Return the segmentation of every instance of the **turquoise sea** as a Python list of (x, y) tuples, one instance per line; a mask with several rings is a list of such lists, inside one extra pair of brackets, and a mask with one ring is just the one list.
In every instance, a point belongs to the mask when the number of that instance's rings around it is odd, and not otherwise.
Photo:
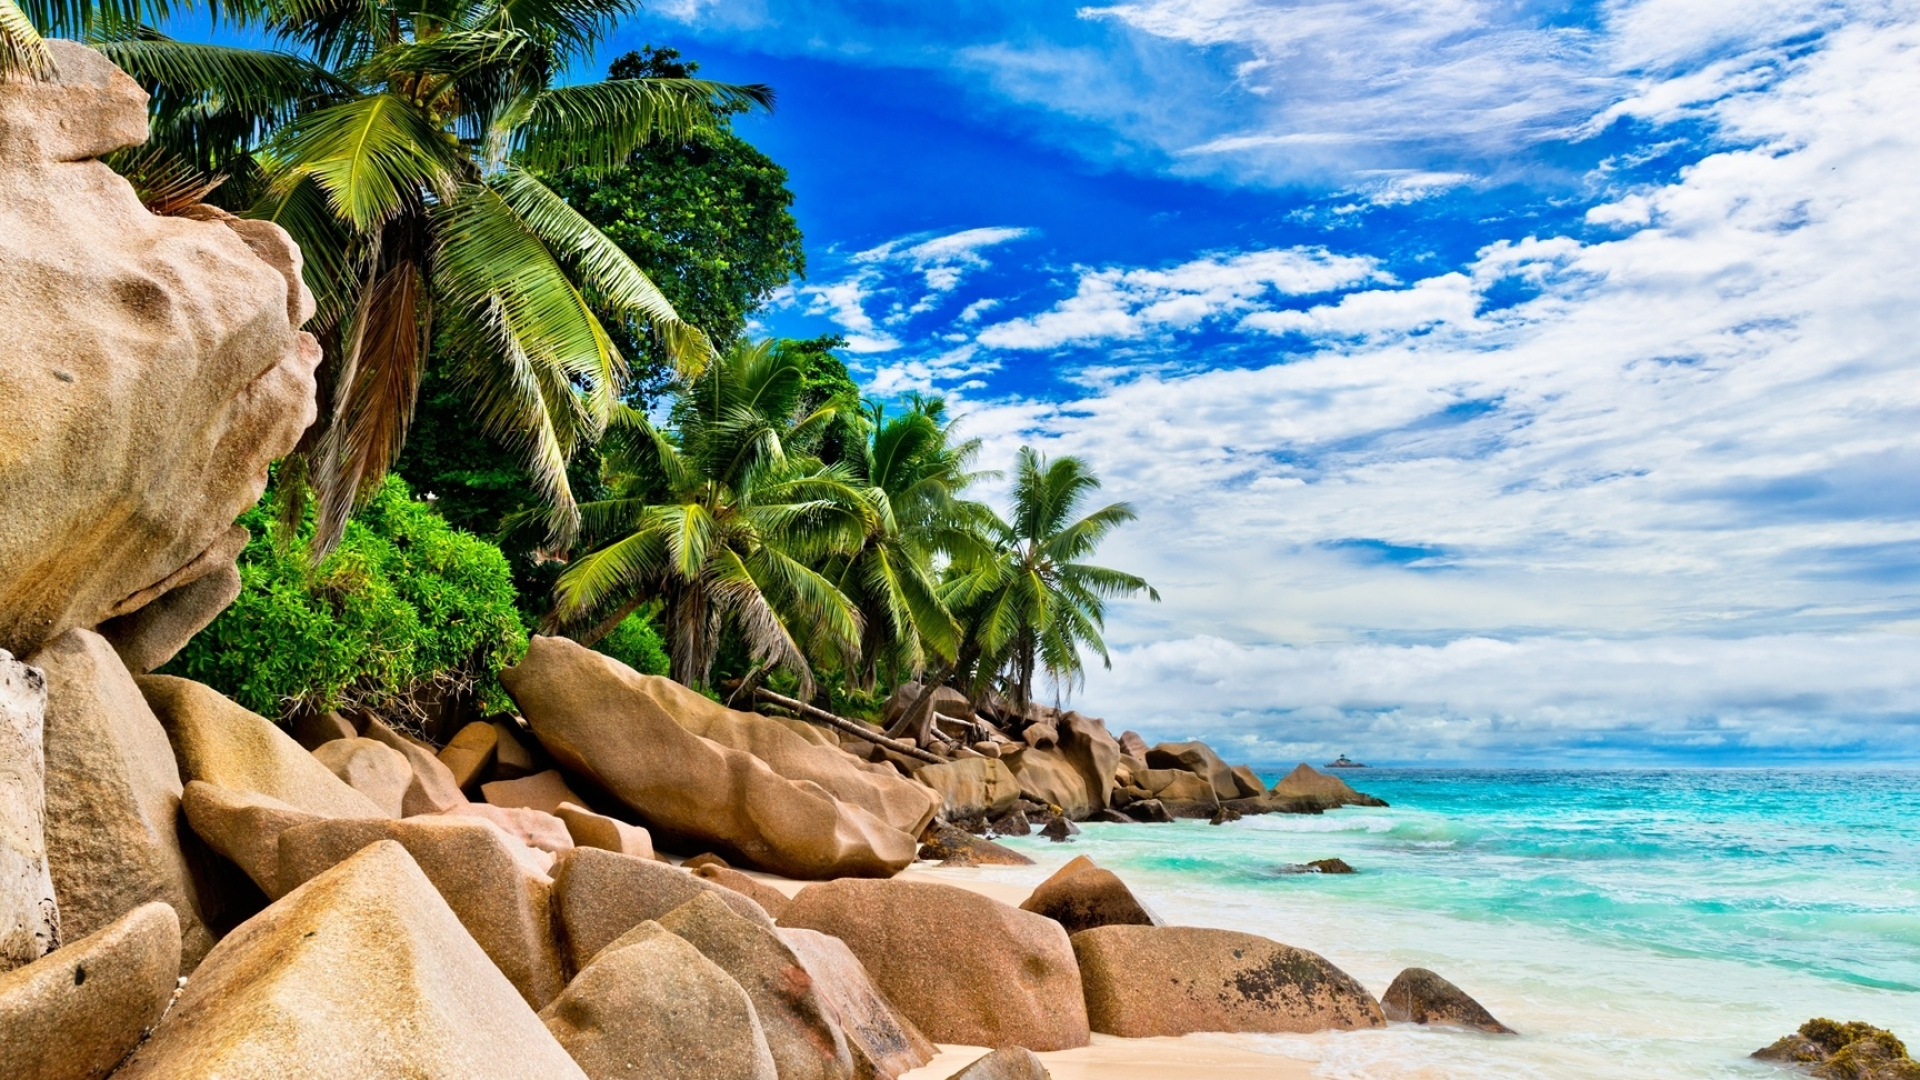
[[(1320, 816), (1264, 816), (1217, 827), (1194, 821), (1152, 826), (1088, 825), (1072, 844), (1052, 845), (1037, 836), (1007, 841), (1051, 868), (1080, 853), (1123, 875), (1166, 922), (1242, 929), (1320, 952), (1379, 993), (1403, 966), (1434, 968), (1476, 996), (1523, 1037), (1510, 1039), (1400, 1025), (1376, 1032), (1232, 1039), (1317, 1061), (1318, 1074), (1335, 1079), (1539, 1077), (1543, 1080), (1767, 1077), (1777, 1072), (1744, 1056), (1815, 1015), (1867, 1020), (1920, 1045), (1920, 772), (1708, 770), (1623, 772), (1372, 769), (1345, 774), (1352, 784), (1393, 804), (1385, 809), (1345, 809)], [(1359, 871), (1351, 876), (1282, 873), (1281, 867), (1327, 857), (1342, 857)]]

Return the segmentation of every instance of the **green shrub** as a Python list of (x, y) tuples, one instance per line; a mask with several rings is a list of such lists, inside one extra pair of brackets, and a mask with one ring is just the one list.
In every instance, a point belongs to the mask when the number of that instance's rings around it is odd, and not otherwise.
[(649, 612), (643, 610), (630, 615), (592, 647), (597, 650), (625, 664), (639, 673), (664, 676), (670, 672), (669, 659), (666, 654), (662, 637), (653, 623)]
[(508, 711), (512, 706), (496, 676), (524, 654), (528, 635), (519, 617), (507, 559), (493, 545), (448, 526), (427, 503), (413, 500), (401, 479), (390, 477), (348, 525), (340, 545), (317, 568), (309, 566), (306, 551), (312, 515), (292, 543), (274, 543), (275, 524), (264, 501), (240, 518), (254, 536), (239, 559), (243, 588), (239, 598), (162, 670), (209, 684), (246, 707), (267, 716), (283, 716), (296, 707), (363, 707), (388, 713), (413, 711), (418, 699), (472, 690), (484, 712)]

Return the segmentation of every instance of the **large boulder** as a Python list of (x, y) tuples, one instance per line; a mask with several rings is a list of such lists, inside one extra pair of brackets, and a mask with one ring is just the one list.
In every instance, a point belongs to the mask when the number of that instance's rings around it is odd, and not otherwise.
[(780, 1080), (752, 1001), (738, 983), (689, 943), (648, 920), (609, 943), (540, 1016), (547, 1028), (591, 1080)]
[[(1013, 765), (1021, 796), (1042, 804), (1057, 806), (1070, 819), (1083, 820), (1110, 805), (1115, 787), (1115, 775), (1121, 758), (1118, 743), (1107, 731), (1103, 722), (1075, 712), (1056, 714), (1049, 710), (1048, 728), (1057, 738), (1044, 739), (1016, 757)], [(1029, 735), (1043, 725), (1036, 723), (1028, 728)]]
[(660, 919), (658, 925), (687, 941), (741, 985), (752, 1002), (781, 1080), (853, 1080), (854, 1062), (836, 1015), (815, 987), (808, 971), (773, 928), (742, 917), (715, 893), (703, 893)]
[(954, 866), (1005, 865), (1034, 865), (1034, 860), (1005, 846), (953, 826), (938, 825), (928, 830), (924, 837), (919, 855), (922, 860), (935, 861)]
[(260, 794), (317, 816), (349, 818), (389, 816), (377, 803), (348, 785), (277, 726), (200, 683), (175, 677), (148, 675), (138, 679), (139, 688), (164, 727), (185, 779), (202, 781), (232, 792)]
[(1392, 1021), (1425, 1024), (1435, 1023), (1466, 1027), (1497, 1034), (1513, 1034), (1512, 1030), (1497, 1020), (1477, 1001), (1446, 979), (1427, 969), (1407, 968), (1398, 975), (1380, 1000), (1385, 1019)]
[(482, 796), (488, 804), (504, 807), (536, 809), (552, 815), (562, 803), (582, 804), (584, 800), (570, 789), (558, 771), (549, 769), (523, 778), (488, 782), (481, 785)]
[(915, 779), (933, 789), (942, 799), (942, 814), (951, 821), (982, 817), (996, 817), (1007, 811), (1020, 796), (1020, 783), (1005, 763), (996, 758), (978, 757), (925, 766), (915, 774)]
[(1054, 919), (1071, 935), (1094, 927), (1110, 925), (1160, 925), (1160, 921), (1138, 900), (1118, 875), (1095, 865), (1087, 856), (1078, 856), (1046, 880), (1020, 905), (1022, 909)]
[(208, 956), (152, 1036), (116, 1074), (116, 1080), (176, 1080), (187, 1077), (272, 1078), (283, 1080), (582, 1080), (583, 1074), (479, 946), (400, 843), (379, 842), (319, 875), (236, 929)]
[[(167, 734), (116, 653), (104, 639), (88, 630), (71, 630), (29, 658), (46, 675), (48, 696), (45, 729), (47, 858), (64, 936), (74, 939), (99, 931), (142, 904), (159, 900), (173, 907), (180, 921), (184, 969), (191, 970), (213, 945), (179, 827), (181, 779)], [(315, 764), (330, 783), (340, 783)]]
[(1387, 806), (1383, 800), (1358, 792), (1339, 778), (1316, 770), (1306, 763), (1300, 763), (1294, 770), (1276, 782), (1269, 795), (1270, 801), (1324, 809), (1346, 806)]
[[(523, 807), (504, 807), (483, 803), (465, 803), (450, 810), (444, 816), (473, 818), (491, 823), (526, 848), (556, 856), (575, 847), (568, 824), (557, 815)], [(547, 859), (544, 869), (551, 867), (551, 861)]]
[(239, 596), (243, 583), (236, 559), (251, 537), (246, 528), (235, 525), (203, 553), (200, 562), (211, 567), (201, 576), (172, 588), (136, 610), (105, 621), (95, 629), (110, 642), (132, 673), (146, 674), (162, 666), (180, 652), (192, 637), (207, 626)]
[(369, 718), (364, 726), (363, 737), (385, 744), (405, 757), (412, 768), (413, 775), (402, 801), (403, 816), (444, 813), (465, 804), (467, 800), (453, 774), (432, 749), (402, 735), (377, 718)]
[(780, 915), (790, 901), (784, 892), (739, 870), (715, 864), (706, 864), (691, 869), (694, 876), (748, 897), (777, 922)]
[(654, 859), (655, 853), (648, 830), (570, 803), (562, 803), (554, 813), (563, 823), (574, 846), (592, 847), (646, 859)]
[(948, 1080), (1049, 1080), (1050, 1075), (1040, 1058), (1032, 1051), (1020, 1046), (995, 1050), (975, 1060)]
[(376, 804), (387, 817), (402, 817), (406, 790), (414, 781), (414, 773), (406, 758), (398, 751), (378, 741), (357, 737), (330, 741), (312, 751), (313, 757), (341, 780)]
[(189, 827), (208, 846), (233, 863), (250, 878), (266, 897), (282, 895), (278, 836), (287, 829), (325, 819), (264, 795), (228, 791), (203, 781), (190, 781), (183, 792), (182, 804)]
[[(584, 776), (632, 809), (656, 837), (671, 846), (718, 849), (735, 861), (791, 877), (813, 879), (847, 875), (888, 876), (911, 864), (917, 844), (901, 824), (926, 823), (936, 800), (930, 789), (903, 779), (860, 770), (846, 753), (805, 742), (775, 723), (756, 724), (750, 714), (713, 715), (714, 704), (669, 680), (638, 674), (617, 661), (564, 639), (535, 637), (523, 662), (501, 675), (547, 750), (565, 767)], [(894, 809), (892, 823), (854, 802), (837, 798), (821, 781), (835, 778), (842, 793)], [(775, 770), (772, 760), (796, 773), (791, 778)], [(698, 734), (687, 725), (712, 732), (716, 739)]]
[(716, 891), (743, 916), (770, 926), (773, 920), (748, 897), (663, 863), (592, 848), (576, 848), (560, 857), (553, 866), (553, 903), (571, 965), (576, 970), (584, 969), (597, 953), (641, 922), (657, 920), (703, 892)]
[(483, 822), (444, 817), (422, 816), (403, 820), (375, 819), (322, 820), (286, 829), (279, 836), (280, 886), (287, 891), (320, 875), (373, 844), (391, 840), (403, 847), (479, 946), (531, 1006), (537, 1009), (552, 1001), (564, 985), (561, 956), (553, 931), (551, 882), (518, 862), (505, 840)]
[(1084, 984), (1088, 1015), (1093, 1031), (1130, 1038), (1182, 1035), (1197, 1032), (1295, 1033), (1385, 1026), (1381, 1008), (1363, 986), (1318, 955), (1250, 934), (1218, 929), (1111, 925), (1076, 933), (1071, 940)]
[(96, 158), (146, 139), (146, 94), (100, 54), (71, 42), (51, 41), (56, 78), (0, 80), (0, 306), (0, 399), (13, 406), (0, 411), (0, 518), (0, 646), (23, 655), (75, 628), (90, 628), (133, 612), (232, 565), (231, 524), (261, 495), (270, 462), (290, 451), (315, 416), (313, 372), (320, 355), (313, 337), (296, 329), (313, 312), (297, 249), (278, 225), (217, 214), (160, 217), (147, 211), (128, 182)]
[[(1144, 758), (1151, 769), (1181, 769), (1200, 777), (1211, 786), (1217, 799), (1223, 801), (1239, 798), (1242, 794), (1230, 768), (1210, 746), (1200, 741), (1159, 743), (1149, 750)], [(1247, 795), (1259, 795), (1265, 790), (1262, 786)]]
[(0, 972), (33, 962), (59, 943), (59, 920), (47, 861), (45, 823), (45, 782), (44, 731), (46, 683), (43, 673), (0, 649)]
[(0, 975), (0, 1060), (7, 1076), (40, 1080), (101, 1080), (137, 1045), (144, 1032), (159, 1020), (171, 999), (179, 970), (181, 946), (177, 915), (169, 905), (155, 901), (136, 908), (104, 928), (71, 943), (30, 965)]
[(992, 1047), (1023, 1046), (1041, 1051), (1086, 1046), (1089, 1037), (1079, 973), (1066, 933), (1058, 923), (967, 890), (935, 883), (847, 879), (811, 885), (801, 890), (782, 916), (782, 925), (810, 929), (842, 938), (867, 969), (878, 989), (934, 1041)]
[(779, 927), (778, 934), (811, 977), (814, 990), (832, 1010), (853, 1056), (856, 1080), (891, 1080), (932, 1060), (938, 1048), (892, 1005), (873, 984), (864, 966), (840, 938), (797, 927)]
[(483, 721), (473, 721), (462, 727), (438, 754), (439, 761), (448, 767), (456, 785), (464, 791), (473, 790), (494, 763), (499, 740), (497, 729), (490, 723)]

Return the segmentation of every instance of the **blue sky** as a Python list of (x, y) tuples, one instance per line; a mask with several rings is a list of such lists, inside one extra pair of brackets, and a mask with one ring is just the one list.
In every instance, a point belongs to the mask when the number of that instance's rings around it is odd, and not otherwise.
[(1164, 602), (1120, 604), (1110, 618), (1113, 671), (1093, 670), (1074, 701), (1150, 738), (1208, 737), (1232, 757), (1276, 764), (1337, 754), (1396, 763), (1743, 764), (1920, 760), (1920, 105), (1920, 3), (1915, 0), (1431, 0), (1138, 0), (1134, 2), (665, 0), (620, 30), (603, 57), (649, 42), (678, 46), (715, 78), (772, 83), (781, 107), (741, 129), (790, 170), (810, 271), (763, 315), (768, 333), (848, 335), (855, 372), (877, 393), (945, 393), (998, 467), (1023, 443), (1084, 456), (1142, 518), (1102, 554), (1157, 584)]
[(745, 132), (791, 171), (811, 269), (762, 319), (770, 333), (846, 333), (858, 374), (879, 394), (932, 390), (953, 398), (997, 466), (1022, 442), (1085, 456), (1143, 518), (1104, 554), (1156, 583), (1165, 601), (1121, 604), (1111, 619), (1114, 671), (1093, 671), (1075, 700), (1150, 737), (1206, 736), (1234, 756), (1272, 763), (1344, 753), (1391, 762), (1742, 764), (1920, 758), (1920, 356), (1920, 110), (1920, 7), (1904, 2), (1628, 0), (1600, 3), (1176, 0), (1097, 4), (678, 1), (624, 27), (608, 54), (649, 41), (679, 46), (715, 77), (773, 84), (781, 107)]

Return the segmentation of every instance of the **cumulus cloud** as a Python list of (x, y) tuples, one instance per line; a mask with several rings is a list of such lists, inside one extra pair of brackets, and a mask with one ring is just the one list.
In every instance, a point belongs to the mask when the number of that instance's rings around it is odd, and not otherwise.
[(1301, 333), (1316, 336), (1372, 336), (1417, 331), (1445, 323), (1463, 329), (1474, 328), (1479, 295), (1472, 277), (1456, 272), (1419, 281), (1408, 289), (1374, 289), (1346, 293), (1338, 302), (1302, 310), (1263, 311), (1250, 314), (1241, 320), (1240, 327), (1275, 334)]
[[(805, 314), (827, 317), (844, 333), (849, 351), (869, 354), (895, 351), (903, 345), (894, 330), (931, 311), (972, 272), (987, 268), (990, 264), (983, 251), (1031, 235), (1032, 229), (1005, 227), (981, 227), (943, 235), (922, 233), (890, 240), (852, 255), (843, 266), (851, 271), (833, 282), (798, 287), (771, 300), (777, 306), (805, 299)], [(992, 306), (991, 302), (977, 302), (966, 309), (976, 318)], [(910, 281), (917, 276), (920, 295), (909, 305)], [(870, 309), (878, 305), (885, 312), (877, 319)]]
[(1243, 314), (1270, 297), (1320, 294), (1381, 276), (1377, 262), (1370, 257), (1332, 254), (1323, 248), (1294, 247), (1202, 258), (1164, 269), (1111, 267), (1082, 269), (1076, 294), (1048, 311), (999, 323), (981, 330), (977, 338), (980, 344), (999, 349), (1036, 350), (1108, 340), (1138, 339), (1150, 333), (1194, 327), (1210, 320)]

